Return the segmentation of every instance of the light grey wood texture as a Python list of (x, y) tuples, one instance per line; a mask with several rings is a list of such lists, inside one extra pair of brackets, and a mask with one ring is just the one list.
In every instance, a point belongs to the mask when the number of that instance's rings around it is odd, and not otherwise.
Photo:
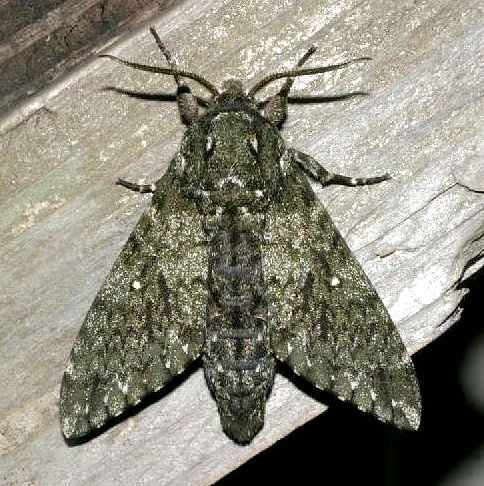
[[(61, 435), (58, 416), (58, 387), (72, 343), (91, 302), (141, 212), (149, 205), (149, 196), (139, 196), (113, 184), (115, 178), (157, 180), (176, 151), (182, 134), (175, 104), (136, 100), (101, 90), (105, 85), (148, 92), (174, 92), (173, 79), (134, 71), (104, 59), (95, 59), (1, 119), (0, 205), (0, 304), (3, 312), (0, 339), (0, 479), (5, 485), (117, 485), (121, 484), (208, 485), (324, 410), (324, 405), (306, 395), (280, 375), (268, 403), (265, 428), (248, 447), (236, 446), (223, 435), (215, 406), (199, 369), (158, 401), (82, 446), (68, 448)], [(466, 290), (456, 286), (481, 267), (484, 244), (484, 169), (482, 159), (482, 78), (482, 13), (479, 1), (325, 1), (191, 0), (152, 22), (181, 65), (203, 74), (216, 83), (231, 75), (243, 79), (248, 86), (269, 72), (292, 65), (311, 43), (319, 47), (310, 65), (328, 64), (369, 54), (373, 61), (327, 75), (297, 80), (293, 93), (339, 94), (353, 90), (369, 90), (372, 96), (326, 105), (292, 105), (284, 133), (287, 143), (319, 159), (329, 170), (357, 177), (391, 172), (393, 180), (373, 187), (315, 189), (377, 288), (412, 353), (433, 340), (459, 319), (459, 303)], [(164, 64), (146, 27), (108, 49), (109, 53), (139, 62)]]

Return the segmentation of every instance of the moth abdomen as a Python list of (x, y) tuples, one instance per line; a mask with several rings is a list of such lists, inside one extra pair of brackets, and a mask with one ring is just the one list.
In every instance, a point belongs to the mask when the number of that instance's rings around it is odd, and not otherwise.
[(209, 297), (205, 346), (203, 359), (206, 379), (218, 405), (224, 431), (237, 442), (244, 443), (249, 442), (262, 426), (266, 399), (272, 387), (275, 364), (271, 353), (267, 320), (267, 309), (259, 240), (255, 225), (250, 226), (251, 214), (242, 215), (237, 211), (223, 211), (210, 236), (209, 287)]
[(264, 424), (265, 404), (272, 388), (275, 371), (275, 360), (268, 352), (262, 357), (241, 359), (241, 358), (234, 359), (226, 358), (219, 360), (210, 356), (206, 353), (203, 360), (204, 364), (205, 377), (216, 400), (220, 415), (222, 426), (227, 435), (239, 443), (249, 443)]

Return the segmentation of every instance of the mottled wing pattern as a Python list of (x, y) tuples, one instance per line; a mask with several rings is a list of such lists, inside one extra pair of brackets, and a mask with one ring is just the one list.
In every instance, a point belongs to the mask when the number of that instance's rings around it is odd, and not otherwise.
[(404, 345), (384, 305), (367, 277), (310, 187), (305, 177), (287, 156), (285, 185), (279, 200), (272, 203), (267, 214), (266, 239), (263, 249), (263, 268), (268, 292), (272, 347), (276, 357), (285, 362), (297, 373), (319, 388), (329, 391), (385, 422), (390, 422), (403, 429), (418, 429), (421, 409), (419, 389), (413, 365)]
[(183, 371), (190, 362), (199, 356), (203, 344), (207, 294), (206, 286), (207, 264), (206, 242), (196, 205), (181, 195), (177, 179), (170, 170), (158, 183), (151, 206), (139, 221), (96, 297), (87, 315), (71, 352), (69, 364), (63, 378), (61, 392), (61, 417), (63, 433), (68, 438), (80, 437), (104, 424), (112, 417), (119, 415), (128, 407), (137, 403), (147, 394), (160, 389), (174, 376)]

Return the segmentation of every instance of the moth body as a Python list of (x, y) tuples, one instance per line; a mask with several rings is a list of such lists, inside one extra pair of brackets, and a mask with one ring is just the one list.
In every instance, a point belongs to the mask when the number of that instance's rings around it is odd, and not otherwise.
[[(187, 181), (185, 192), (196, 201), (208, 242), (208, 289), (207, 318), (203, 360), (206, 379), (219, 407), (223, 428), (230, 437), (241, 443), (248, 442), (263, 425), (265, 403), (272, 387), (275, 371), (275, 360), (271, 351), (267, 315), (267, 299), (262, 266), (261, 248), (265, 221), (265, 211), (282, 176), (268, 178), (266, 174), (279, 172), (279, 158), (283, 144), (276, 130), (268, 140), (263, 131), (267, 123), (256, 109), (254, 104), (235, 83), (231, 83), (202, 118), (187, 130), (185, 145), (192, 147), (206, 140), (205, 147), (200, 146), (196, 153), (205, 148), (204, 158), (188, 158), (180, 178)], [(261, 151), (269, 152), (263, 161), (272, 167), (266, 168), (259, 157)]]

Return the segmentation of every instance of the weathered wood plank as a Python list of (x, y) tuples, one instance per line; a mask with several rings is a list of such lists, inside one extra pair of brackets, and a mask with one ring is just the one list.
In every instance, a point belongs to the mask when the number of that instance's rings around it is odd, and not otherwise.
[(4, 0), (0, 5), (0, 114), (6, 112), (22, 99), (39, 91), (42, 87), (56, 79), (90, 56), (104, 44), (111, 42), (113, 38), (121, 36), (134, 29), (147, 19), (168, 9), (175, 3), (181, 3), (181, 0), (53, 0), (38, 2), (19, 2), (15, 0)]

